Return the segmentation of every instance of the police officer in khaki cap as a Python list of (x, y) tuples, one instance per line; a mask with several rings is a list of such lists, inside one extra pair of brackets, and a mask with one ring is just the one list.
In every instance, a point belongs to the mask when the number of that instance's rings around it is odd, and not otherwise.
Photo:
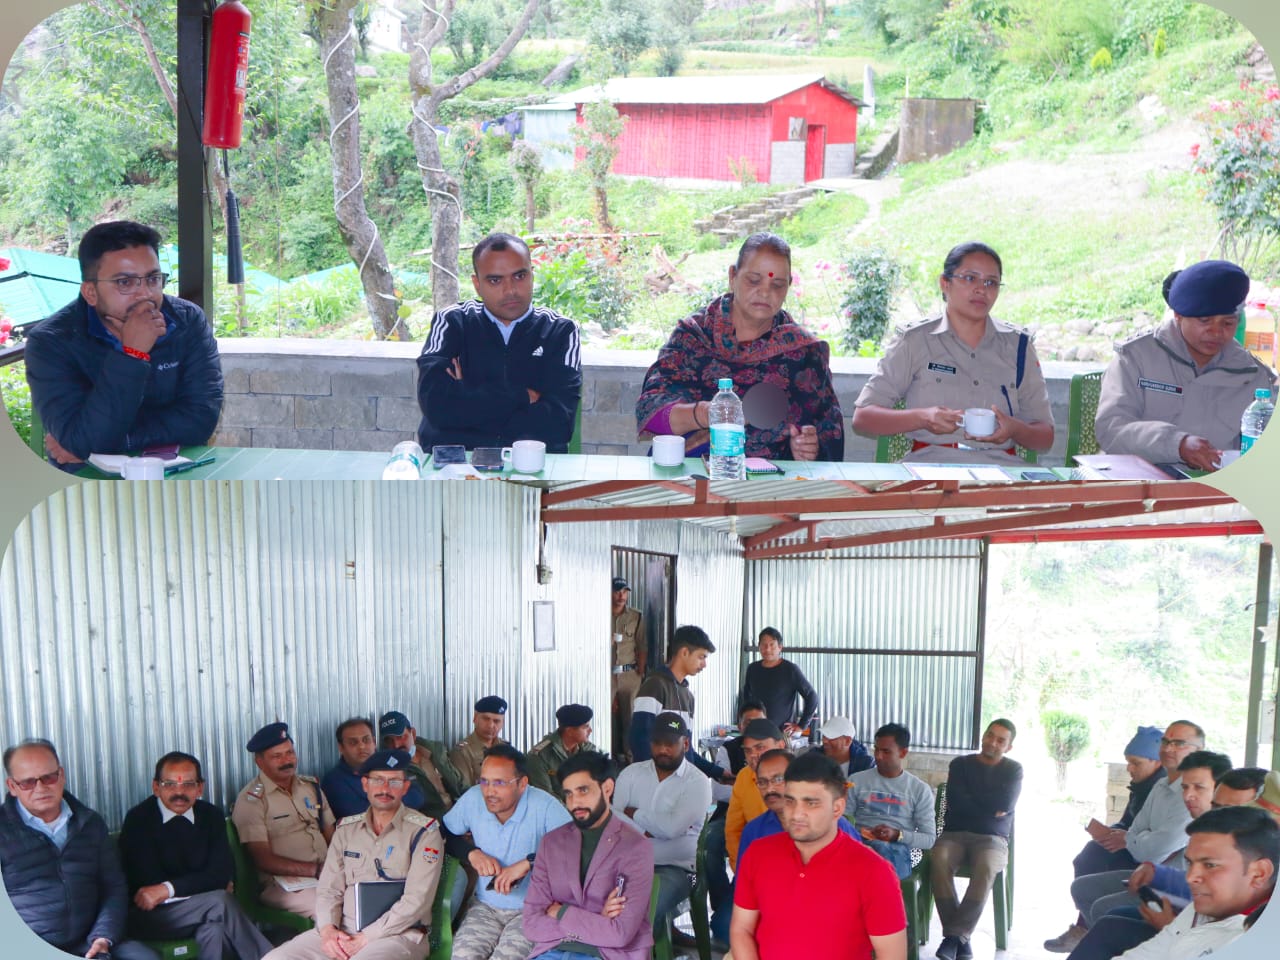
[(632, 591), (627, 580), (619, 576), (613, 578), (611, 596), (612, 634), (612, 654), (613, 664), (611, 681), (613, 701), (612, 749), (616, 756), (629, 755), (627, 744), (635, 697), (646, 673), (647, 653), (641, 612), (627, 605)]
[(238, 793), (231, 815), (241, 841), (258, 868), (261, 887), (259, 898), (265, 904), (309, 917), (315, 918), (315, 880), (319, 875), (335, 827), (328, 803), (316, 778), (297, 774), (297, 757), (286, 723), (271, 723), (257, 731), (246, 745), (261, 772)]
[(1233, 339), (1250, 282), (1245, 270), (1225, 260), (1199, 262), (1166, 278), (1164, 296), (1174, 315), (1156, 329), (1117, 345), (1115, 356), (1104, 374), (1094, 430), (1101, 449), (1110, 454), (1134, 454), (1155, 463), (1182, 463), (1199, 470), (1218, 469), (1222, 451), (1239, 449), (1241, 416), (1259, 388), (1272, 389), (1275, 375)]
[[(270, 960), (335, 960), (342, 957), (363, 960), (422, 960), (430, 953), (429, 929), (432, 907), (442, 868), (443, 845), (437, 821), (402, 805), (411, 782), (406, 772), (412, 760), (406, 751), (381, 750), (370, 757), (359, 769), (370, 805), (366, 812), (343, 819), (334, 834), (316, 891), (316, 929), (301, 934), (267, 955)], [(404, 881), (403, 893), (379, 916), (360, 927), (357, 912), (357, 884), (378, 881)]]
[(494, 745), (508, 743), (499, 736), (503, 728), (508, 705), (504, 699), (494, 694), (476, 700), (474, 707), (472, 733), (457, 743), (448, 753), (448, 759), (460, 776), (464, 792), (476, 783), (479, 778), (485, 750)]

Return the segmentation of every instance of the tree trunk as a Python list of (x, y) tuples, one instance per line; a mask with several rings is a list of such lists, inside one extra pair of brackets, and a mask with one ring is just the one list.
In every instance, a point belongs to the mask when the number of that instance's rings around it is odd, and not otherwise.
[(527, 232), (532, 233), (535, 229), (536, 211), (535, 188), (533, 183), (525, 183), (526, 205), (526, 222)]
[(334, 209), (343, 241), (359, 272), (375, 335), (380, 339), (407, 339), (407, 333), (398, 315), (399, 303), (386, 254), (376, 225), (367, 213), (364, 199), (359, 130), (359, 100), (355, 82), (356, 33), (350, 16), (356, 0), (331, 0), (331, 4), (318, 5), (322, 61), (326, 78), (331, 130), (331, 162), (334, 187)]
[(607, 188), (600, 185), (593, 186), (595, 197), (596, 218), (600, 231), (607, 233), (612, 233), (616, 231), (611, 223), (608, 204)]
[(541, 0), (527, 0), (520, 19), (492, 55), (483, 62), (437, 86), (434, 82), (430, 51), (444, 38), (456, 0), (443, 0), (434, 16), (424, 14), (411, 55), (409, 73), (412, 102), (411, 136), (424, 186), (430, 202), (432, 222), (431, 282), (433, 306), (438, 311), (458, 301), (460, 285), (457, 271), (462, 213), (459, 182), (443, 166), (438, 136), (435, 130), (440, 105), (489, 74), (508, 57), (516, 44), (526, 32)]
[(1066, 791), (1067, 781), (1067, 763), (1055, 760), (1056, 774), (1056, 784), (1058, 793), (1063, 795)]

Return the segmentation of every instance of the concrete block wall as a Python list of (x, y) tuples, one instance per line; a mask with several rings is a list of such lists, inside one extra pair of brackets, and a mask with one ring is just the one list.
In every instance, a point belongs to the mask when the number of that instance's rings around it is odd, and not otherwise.
[[(367, 450), (390, 450), (396, 442), (415, 436), (419, 415), (416, 394), (416, 358), (422, 345), (409, 343), (291, 339), (224, 339), (219, 342), (226, 384), (224, 411), (213, 443), (227, 446)], [(583, 351), (583, 452), (596, 454), (645, 455), (649, 444), (636, 441), (635, 403), (656, 351), (619, 351), (588, 349)], [(1043, 364), (1057, 427), (1054, 449), (1040, 461), (1049, 466), (1064, 461), (1070, 377), (1075, 373), (1098, 368), (1099, 364), (1047, 362)], [(875, 360), (864, 358), (833, 358), (833, 382), (846, 419), (851, 415), (857, 395), (875, 368)], [(875, 441), (846, 432), (845, 460), (873, 461)]]
[(804, 180), (806, 143), (803, 139), (796, 141), (778, 141), (771, 143), (770, 177), (768, 181), (772, 184), (802, 184)]
[(1128, 803), (1130, 794), (1129, 789), (1130, 779), (1126, 764), (1122, 762), (1106, 763), (1107, 777), (1105, 799), (1105, 818), (1100, 818), (1104, 823), (1111, 824), (1117, 822), (1122, 816)]
[(854, 143), (848, 144), (831, 144), (826, 146), (824, 158), (823, 173), (823, 178), (835, 178), (852, 176), (856, 160)]
[(937, 786), (947, 780), (949, 765), (955, 757), (964, 755), (971, 751), (922, 751), (910, 750), (904, 762), (904, 768), (927, 783), (936, 790)]

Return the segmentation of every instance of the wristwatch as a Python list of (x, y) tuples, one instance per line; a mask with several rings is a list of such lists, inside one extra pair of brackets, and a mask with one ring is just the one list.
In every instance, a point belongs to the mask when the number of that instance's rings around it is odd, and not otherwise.
[(535, 863), (536, 853), (530, 853), (526, 858), (529, 864), (532, 865)]

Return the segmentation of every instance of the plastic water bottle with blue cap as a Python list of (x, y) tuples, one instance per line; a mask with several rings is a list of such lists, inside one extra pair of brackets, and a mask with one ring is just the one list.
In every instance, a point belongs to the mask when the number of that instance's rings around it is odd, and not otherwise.
[(1267, 425), (1274, 411), (1270, 390), (1263, 388), (1257, 388), (1254, 393), (1255, 399), (1244, 411), (1241, 421), (1241, 454), (1245, 453), (1252, 447)]
[(414, 440), (400, 442), (393, 448), (388, 462), (381, 475), (382, 480), (421, 480), (421, 470), (425, 459), (424, 452), (419, 444)]
[(729, 378), (718, 379), (719, 390), (710, 403), (709, 412), (710, 444), (709, 470), (711, 480), (739, 480), (745, 478), (745, 420), (741, 401), (733, 389), (733, 381)]

